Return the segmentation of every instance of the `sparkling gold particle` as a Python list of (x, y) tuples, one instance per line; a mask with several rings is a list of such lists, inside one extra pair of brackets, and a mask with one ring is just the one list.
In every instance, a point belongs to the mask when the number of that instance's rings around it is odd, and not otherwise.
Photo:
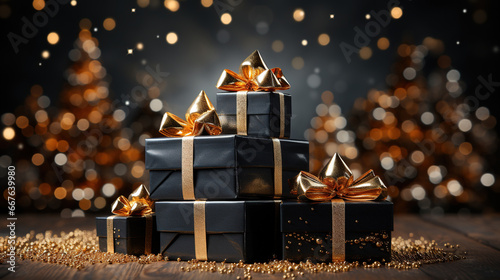
[[(242, 274), (244, 279), (251, 279), (253, 274), (278, 274), (287, 279), (293, 279), (298, 276), (314, 273), (330, 273), (347, 272), (358, 267), (373, 268), (387, 267), (402, 270), (414, 269), (426, 264), (454, 261), (465, 258), (466, 252), (457, 253), (459, 245), (446, 242), (443, 247), (439, 246), (436, 241), (422, 238), (414, 240), (398, 237), (392, 239), (391, 254), (391, 260), (383, 264), (376, 261), (371, 263), (367, 262), (360, 263), (354, 262), (313, 263), (309, 261), (294, 263), (284, 260), (275, 260), (265, 263), (246, 264), (241, 261), (237, 263), (215, 262), (193, 260), (186, 262), (180, 267), (180, 271), (187, 273), (196, 271), (223, 274)], [(18, 236), (16, 240), (17, 256), (20, 260), (28, 260), (61, 265), (77, 269), (82, 269), (90, 265), (103, 263), (110, 264), (135, 262), (141, 264), (147, 264), (169, 260), (161, 255), (144, 255), (140, 257), (115, 253), (99, 252), (98, 238), (95, 231), (82, 231), (77, 229), (68, 233), (63, 232), (58, 235), (49, 231), (37, 234), (33, 231), (24, 236)], [(10, 239), (6, 237), (0, 237), (0, 248), (7, 248)], [(0, 263), (4, 263), (9, 257), (6, 250), (1, 250), (0, 255)], [(368, 236), (362, 240), (373, 242), (377, 239), (373, 236)], [(331, 252), (320, 250), (327, 254)], [(176, 260), (181, 262), (180, 258)]]

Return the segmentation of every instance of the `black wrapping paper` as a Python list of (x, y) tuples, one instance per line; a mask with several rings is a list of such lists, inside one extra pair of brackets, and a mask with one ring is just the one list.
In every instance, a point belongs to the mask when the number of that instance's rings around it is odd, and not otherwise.
[[(119, 253), (133, 255), (143, 255), (145, 251), (146, 218), (139, 216), (117, 216), (113, 219), (114, 235), (114, 247), (115, 253)], [(99, 247), (102, 252), (107, 252), (107, 217), (96, 217), (96, 232), (99, 239)], [(153, 215), (152, 220), (152, 228), (151, 253), (155, 254), (158, 253), (159, 245), (159, 234), (156, 225), (156, 219)]]
[[(332, 225), (332, 213), (331, 202), (308, 202), (288, 201), (281, 204), (281, 228), (284, 259), (292, 261), (303, 261), (308, 260), (323, 262), (328, 262), (332, 260), (331, 253), (332, 243), (331, 239)], [(393, 228), (393, 204), (387, 201), (377, 202), (349, 202), (345, 201), (346, 261), (390, 261), (391, 245), (391, 232)]]
[[(207, 201), (205, 205), (205, 213), (208, 261), (218, 261), (237, 262), (241, 260), (245, 262), (267, 261), (281, 256), (279, 225), (279, 200), (263, 200), (259, 201)], [(196, 258), (195, 253), (193, 201), (156, 201), (155, 206), (157, 217), (158, 229), (160, 233), (160, 253), (172, 259), (192, 260)]]
[[(274, 92), (247, 92), (247, 135), (261, 137), (280, 137), (280, 108), (279, 95)], [(236, 134), (236, 92), (219, 92), (217, 95), (217, 112), (222, 125), (222, 134)], [(292, 112), (291, 97), (288, 93), (284, 93), (285, 113), (285, 122), (284, 138), (289, 138), (290, 134), (291, 124), (290, 120)]]
[[(196, 199), (223, 200), (247, 198), (274, 198), (274, 157), (272, 139), (233, 135), (222, 135), (220, 136), (199, 136), (194, 138), (194, 154), (193, 158), (194, 172), (194, 189)], [(183, 200), (181, 172), (182, 138), (154, 138), (146, 140), (146, 156), (145, 163), (150, 175), (150, 197), (155, 200)], [(284, 139), (280, 139), (282, 162), (282, 189), (283, 197), (293, 198), (289, 191), (288, 179), (292, 178), (301, 170), (307, 170), (309, 166), (308, 160), (309, 148), (307, 141)]]

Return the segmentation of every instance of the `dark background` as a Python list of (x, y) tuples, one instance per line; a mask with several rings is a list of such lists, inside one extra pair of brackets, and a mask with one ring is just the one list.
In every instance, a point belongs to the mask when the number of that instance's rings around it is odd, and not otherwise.
[[(161, 71), (169, 73), (166, 88), (161, 91), (161, 99), (168, 103), (167, 110), (181, 115), (199, 90), (204, 89), (211, 99), (215, 101), (215, 84), (223, 68), (237, 69), (239, 62), (254, 50), (259, 49), (269, 67), (281, 67), (293, 87), (290, 91), (294, 96), (294, 111), (297, 116), (293, 124), (293, 137), (302, 138), (317, 105), (322, 91), (331, 90), (345, 114), (349, 111), (356, 97), (365, 96), (370, 88), (385, 88), (385, 79), (396, 56), (397, 46), (403, 42), (418, 44), (427, 36), (443, 40), (446, 54), (452, 58), (452, 66), (460, 71), (462, 80), (469, 86), (464, 92), (468, 95), (478, 82), (477, 77), (495, 72), (499, 61), (498, 1), (399, 1), (404, 13), (400, 19), (391, 21), (369, 44), (373, 51), (372, 57), (366, 61), (353, 54), (351, 63), (347, 63), (339, 46), (342, 41), (352, 44), (356, 26), (364, 29), (367, 21), (364, 16), (372, 10), (377, 12), (387, 8), (388, 1), (285, 1), (214, 1), (232, 7), (232, 21), (228, 26), (221, 23), (215, 4), (206, 9), (197, 1), (180, 1), (180, 9), (174, 13), (165, 8), (162, 1), (152, 0), (147, 8), (140, 8), (135, 1), (78, 1), (76, 6), (60, 4), (60, 11), (47, 22), (27, 44), (21, 44), (16, 55), (7, 38), (9, 31), (20, 35), (24, 16), (31, 21), (35, 11), (31, 1), (0, 1), (1, 5), (10, 6), (10, 16), (1, 19), (2, 53), (2, 112), (8, 112), (23, 102), (32, 84), (39, 84), (55, 103), (64, 83), (63, 71), (72, 63), (67, 56), (79, 31), (79, 21), (87, 17), (98, 30), (92, 34), (99, 40), (102, 53), (100, 60), (111, 78), (110, 91), (113, 98), (123, 98), (137, 85), (136, 72), (146, 69), (141, 61), (154, 68), (159, 65)], [(307, 78), (317, 70), (322, 83), (316, 88), (308, 87)], [(390, 47), (384, 51), (376, 49), (376, 40), (383, 36), (390, 40)], [(116, 29), (107, 32), (102, 26), (103, 20), (109, 17), (116, 19)], [(298, 71), (291, 67), (291, 59), (300, 55), (305, 61), (304, 67)], [(477, 9), (485, 11), (488, 19), (480, 25), (474, 21), (474, 13)], [(303, 22), (293, 21), (293, 10), (300, 7), (306, 12)], [(52, 31), (59, 33), (60, 42), (50, 46), (45, 37)], [(330, 34), (330, 42), (326, 47), (317, 44), (317, 36), (322, 33)], [(277, 54), (271, 50), (271, 42), (278, 39), (284, 43), (284, 50)], [(176, 32), (179, 38), (177, 44), (169, 45), (165, 40), (166, 33)], [(268, 23), (269, 31), (261, 36), (255, 28), (258, 22)], [(228, 32), (229, 40), (224, 43), (218, 42), (217, 35), (222, 29)], [(134, 48), (139, 41), (145, 45), (142, 51), (134, 50), (134, 55), (127, 55), (127, 49)], [(48, 60), (41, 59), (41, 52), (46, 49), (52, 54)], [(489, 102), (491, 114), (498, 115), (494, 102)], [(309, 40), (307, 46), (300, 45), (303, 39)]]
[[(339, 105), (344, 115), (348, 115), (356, 99), (367, 96), (370, 89), (387, 90), (386, 78), (390, 73), (399, 74), (394, 66), (398, 58), (398, 48), (401, 44), (420, 45), (425, 38), (435, 38), (444, 44), (444, 53), (451, 58), (451, 69), (459, 70), (463, 96), (473, 96), (480, 83), (478, 76), (500, 82), (497, 71), (499, 60), (499, 1), (493, 1), (329, 1), (272, 1), (217, 0), (207, 9), (198, 1), (178, 1), (180, 9), (173, 11), (166, 8), (163, 1), (151, 0), (143, 8), (138, 4), (146, 1), (115, 1), (79, 0), (74, 6), (67, 0), (45, 2), (57, 3), (58, 11), (25, 42), (19, 45), (19, 52), (15, 51), (9, 39), (14, 34), (21, 35), (25, 21), (33, 22), (33, 17), (42, 12), (34, 10), (33, 1), (14, 1), (0, 0), (1, 44), (1, 114), (14, 113), (25, 104), (33, 85), (39, 85), (50, 99), (52, 108), (62, 108), (59, 98), (67, 82), (65, 71), (75, 63), (67, 56), (76, 45), (82, 19), (88, 19), (92, 24), (90, 31), (98, 41), (101, 54), (98, 59), (106, 69), (105, 81), (109, 81), (110, 97), (116, 107), (129, 106), (130, 111), (121, 127), (128, 127), (144, 113), (131, 97), (138, 86), (142, 86), (144, 75), (151, 68), (169, 74), (160, 85), (160, 97), (165, 106), (152, 119), (159, 119), (165, 110), (181, 116), (200, 90), (204, 90), (215, 104), (216, 83), (223, 69), (237, 70), (240, 62), (258, 48), (269, 67), (281, 67), (292, 88), (288, 91), (293, 97), (293, 113), (292, 138), (305, 138), (305, 131), (311, 127), (311, 119), (317, 115), (316, 106), (322, 102), (322, 92), (332, 91), (335, 103)], [(393, 19), (370, 39), (368, 45), (374, 54), (366, 61), (354, 53), (347, 62), (340, 47), (341, 42), (353, 45), (357, 28), (362, 30), (377, 20), (372, 16), (369, 20), (364, 15), (388, 11), (388, 3), (401, 7), (404, 13), (400, 19)], [(490, 95), (477, 105), (488, 107), (491, 114), (498, 120), (499, 113), (496, 96), (500, 86), (494, 85)], [(421, 75), (427, 75), (437, 68), (435, 56), (426, 61)], [(391, 44), (385, 51), (377, 48), (377, 39), (387, 37)], [(0, 146), (3, 155), (9, 155), (16, 161), (12, 147), (3, 142)], [(104, 30), (103, 21), (113, 17), (117, 27), (110, 31)], [(298, 7), (305, 11), (304, 21), (297, 22), (292, 16)], [(48, 44), (47, 35), (56, 31), (60, 39), (56, 45)], [(175, 32), (179, 38), (175, 44), (168, 44), (164, 38), (170, 32)], [(318, 35), (327, 33), (331, 41), (325, 46), (318, 44)], [(222, 23), (220, 17), (224, 12), (231, 13), (232, 21), (227, 26)], [(293, 58), (303, 58), (304, 66), (298, 70), (292, 66)], [(284, 45), (282, 52), (273, 51), (272, 44), (279, 39)], [(74, 208), (75, 204), (68, 190), (67, 207)], [(52, 185), (46, 201), (53, 200), (52, 190), (60, 185)], [(498, 171), (498, 162), (491, 161), (488, 167)], [(155, 137), (159, 135), (154, 128), (144, 132)], [(43, 59), (41, 53), (46, 50), (50, 52), (49, 59)], [(495, 198), (487, 194), (491, 210)], [(102, 184), (94, 186), (97, 196)], [(0, 170), (0, 177), (5, 178), (5, 170)], [(139, 181), (129, 182), (128, 189)], [(30, 163), (30, 155), (26, 155), (25, 162)], [(141, 50), (137, 48), (138, 42), (145, 47)], [(121, 190), (120, 194), (128, 194), (129, 190)], [(308, 41), (306, 47), (300, 43), (304, 40)], [(16, 142), (23, 136), (18, 132)], [(127, 54), (128, 49), (133, 49), (133, 54)], [(147, 180), (147, 172), (141, 179)], [(37, 189), (37, 183), (29, 188)], [(58, 204), (51, 209), (57, 210)]]

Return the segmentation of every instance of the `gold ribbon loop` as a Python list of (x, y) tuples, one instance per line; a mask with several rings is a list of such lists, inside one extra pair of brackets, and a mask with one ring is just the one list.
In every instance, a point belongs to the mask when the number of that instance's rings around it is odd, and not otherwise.
[(205, 211), (205, 201), (195, 201), (193, 206), (194, 213), (193, 211), (194, 219), (194, 229), (195, 251), (195, 258), (198, 260), (202, 260), (206, 261), (208, 259), (207, 248), (206, 224)]
[(346, 200), (357, 201), (384, 200), (387, 196), (387, 188), (379, 177), (371, 170), (362, 175), (361, 177), (354, 181), (352, 173), (340, 156), (336, 153), (324, 168), (322, 169), (317, 177), (307, 172), (302, 171), (289, 182), (291, 187), (291, 193), (298, 196), (299, 199), (322, 201), (327, 201), (333, 198), (341, 198)]
[(199, 136), (197, 135), (219, 135), (222, 131), (219, 119), (214, 107), (207, 97), (203, 89), (188, 109), (185, 115), (186, 121), (173, 114), (166, 112), (163, 117), (159, 131), (162, 134), (168, 137)]
[(226, 68), (222, 73), (217, 83), (216, 88), (229, 91), (267, 91), (286, 90), (290, 88), (290, 85), (284, 76), (280, 68), (268, 69), (259, 52), (256, 50), (242, 62), (239, 68), (239, 74)]
[(117, 198), (112, 205), (112, 213), (121, 216), (129, 216), (133, 215), (142, 216), (153, 212), (154, 202), (150, 199), (149, 192), (144, 184), (142, 184), (130, 194), (128, 199), (122, 195)]

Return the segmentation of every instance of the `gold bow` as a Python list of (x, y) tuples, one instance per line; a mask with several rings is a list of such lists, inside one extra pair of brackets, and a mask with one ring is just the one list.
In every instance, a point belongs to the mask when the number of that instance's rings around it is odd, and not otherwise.
[(159, 131), (162, 134), (169, 137), (198, 136), (204, 134), (213, 135), (217, 135), (221, 134), (222, 130), (219, 119), (214, 107), (207, 97), (203, 89), (193, 102), (186, 112), (185, 117), (186, 117), (186, 121), (168, 112), (164, 114)]
[(150, 199), (148, 191), (144, 184), (142, 184), (129, 195), (128, 199), (122, 195), (118, 197), (112, 205), (112, 213), (121, 216), (132, 216), (130, 215), (141, 216), (153, 213), (153, 206), (154, 202)]
[(355, 181), (350, 170), (341, 157), (336, 153), (330, 160), (326, 166), (322, 169), (317, 177), (307, 172), (302, 171), (289, 182), (291, 187), (291, 193), (298, 196), (302, 200), (327, 201), (335, 198), (339, 198), (352, 201), (384, 200), (387, 196), (387, 188), (379, 177), (374, 174), (373, 170), (369, 170)]
[(290, 88), (290, 85), (284, 76), (280, 68), (276, 68), (268, 69), (259, 52), (256, 50), (242, 62), (239, 68), (239, 74), (226, 68), (222, 73), (219, 79), (216, 88), (229, 91), (267, 91), (286, 90)]

